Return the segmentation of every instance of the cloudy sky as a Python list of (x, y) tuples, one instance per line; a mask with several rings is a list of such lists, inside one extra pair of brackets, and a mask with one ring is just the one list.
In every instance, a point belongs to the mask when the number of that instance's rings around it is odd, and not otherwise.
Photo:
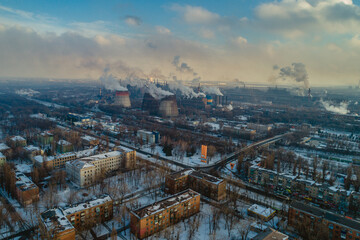
[[(123, 78), (131, 76), (167, 79), (175, 78), (190, 81), (195, 78), (204, 81), (227, 81), (262, 82), (291, 83), (292, 79), (278, 78), (280, 69), (299, 62), (307, 71), (310, 85), (356, 85), (360, 78), (360, 0), (284, 0), (270, 1), (264, 0), (184, 1), (178, 2), (155, 0), (128, 1), (110, 0), (105, 1), (89, 0), (64, 1), (42, 0), (0, 0), (0, 77), (88, 78), (97, 80), (105, 69), (113, 74)], [(294, 81), (294, 85), (302, 83)]]

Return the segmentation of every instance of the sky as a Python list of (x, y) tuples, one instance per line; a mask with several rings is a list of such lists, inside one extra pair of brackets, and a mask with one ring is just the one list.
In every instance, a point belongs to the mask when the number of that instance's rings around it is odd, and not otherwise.
[(100, 1), (94, 0), (59, 1), (49, 0), (0, 0), (0, 77), (98, 79), (105, 71), (121, 78), (156, 78), (162, 80), (182, 80), (196, 83), (200, 81), (286, 84), (305, 87), (303, 77), (310, 86), (357, 85), (360, 79), (360, 0), (217, 0), (179, 1), (149, 0), (133, 1), (109, 0)]

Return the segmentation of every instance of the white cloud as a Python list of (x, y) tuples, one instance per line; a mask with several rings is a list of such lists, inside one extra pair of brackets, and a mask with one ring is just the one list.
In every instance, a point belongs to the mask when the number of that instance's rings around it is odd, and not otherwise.
[(235, 42), (240, 45), (248, 44), (246, 43), (248, 42), (247, 39), (241, 36), (237, 36), (239, 37), (235, 38)]
[(133, 16), (126, 16), (125, 19), (125, 21), (128, 25), (133, 26), (137, 26), (141, 25), (142, 21), (139, 17)]
[(171, 31), (167, 28), (163, 26), (156, 26), (156, 31), (161, 34), (171, 34)]
[(216, 21), (220, 18), (218, 14), (208, 11), (208, 10), (201, 7), (195, 6), (185, 5), (187, 6), (181, 6), (176, 4), (172, 6), (172, 10), (176, 11), (182, 14), (183, 18), (187, 23), (194, 24), (210, 24)]
[(360, 49), (360, 35), (358, 34), (356, 35), (352, 38), (351, 37), (350, 44), (355, 47), (359, 47)]
[(213, 31), (209, 29), (200, 29), (199, 32), (200, 36), (207, 39), (212, 39), (216, 36), (215, 35), (214, 31)]
[(316, 34), (320, 32), (328, 34), (349, 33), (354, 33), (360, 31), (360, 7), (356, 5), (350, 0), (282, 0), (269, 3), (260, 4), (255, 10), (256, 20), (256, 25), (271, 31), (276, 31), (281, 33), (290, 38), (299, 37), (307, 34), (310, 35)]

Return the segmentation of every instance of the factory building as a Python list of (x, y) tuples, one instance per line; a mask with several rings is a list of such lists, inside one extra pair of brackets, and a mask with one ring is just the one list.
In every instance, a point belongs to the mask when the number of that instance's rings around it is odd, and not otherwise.
[(41, 214), (41, 218), (40, 225), (42, 229), (46, 232), (46, 236), (41, 236), (44, 238), (50, 239), (71, 240), (75, 239), (75, 235), (76, 233), (75, 229), (88, 228), (95, 225), (112, 219), (113, 215), (113, 200), (107, 195), (92, 200), (71, 205), (64, 208), (60, 208), (50, 209), (46, 211)]
[(124, 150), (122, 151), (114, 151), (102, 154), (82, 158), (72, 161), (66, 163), (66, 170), (68, 178), (76, 184), (81, 187), (88, 186), (93, 184), (100, 178), (105, 177), (107, 173), (121, 168), (127, 168), (134, 165), (136, 161), (136, 152), (133, 150)]
[(141, 208), (134, 210), (130, 211), (130, 230), (134, 235), (140, 239), (145, 238), (170, 226), (177, 223), (185, 218), (187, 218), (199, 212), (200, 210), (200, 194), (192, 190), (188, 189), (188, 190), (182, 192)]
[(129, 91), (116, 91), (115, 95), (115, 99), (114, 104), (115, 105), (127, 108), (131, 107), (131, 104), (129, 96)]
[(192, 169), (186, 169), (167, 175), (165, 178), (165, 192), (172, 194), (177, 193), (189, 188), (194, 190), (207, 197), (216, 201), (220, 201), (226, 198), (226, 182), (223, 180), (203, 172)]

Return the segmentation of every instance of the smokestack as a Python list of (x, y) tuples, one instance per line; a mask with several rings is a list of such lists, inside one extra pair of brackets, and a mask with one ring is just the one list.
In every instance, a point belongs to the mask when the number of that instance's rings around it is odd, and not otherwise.
[(228, 105), (228, 97), (226, 95), (225, 99), (226, 97), (225, 104)]
[(116, 91), (115, 98), (115, 100), (114, 105), (115, 105), (127, 108), (131, 107), (131, 104), (129, 96), (129, 92), (127, 91)]

